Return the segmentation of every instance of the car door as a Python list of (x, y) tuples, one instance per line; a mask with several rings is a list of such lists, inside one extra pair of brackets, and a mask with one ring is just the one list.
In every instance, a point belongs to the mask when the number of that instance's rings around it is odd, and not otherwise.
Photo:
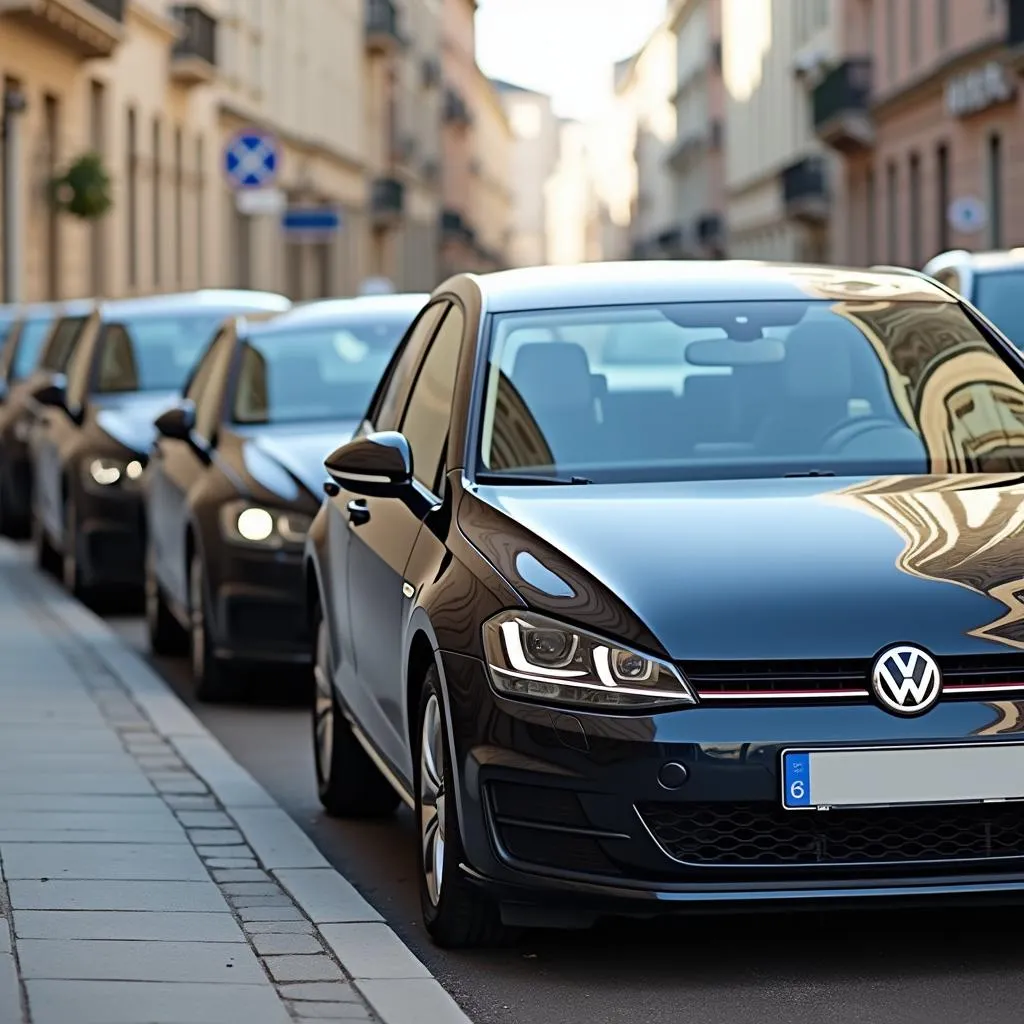
[[(347, 567), (347, 583), (355, 672), (371, 703), (383, 754), (403, 772), (409, 766), (404, 723), (403, 646), (401, 641), (406, 568), (423, 521), (404, 502), (393, 498), (365, 498), (349, 521), (351, 544)], [(445, 313), (426, 348), (412, 384), (399, 425), (412, 450), (414, 480), (440, 504), (438, 476), (447, 441), (451, 407), (465, 322), (461, 308), (452, 304)]]
[(176, 606), (184, 607), (187, 602), (187, 565), (185, 540), (188, 522), (188, 496), (210, 464), (204, 452), (210, 431), (211, 411), (219, 408), (225, 377), (220, 370), (229, 363), (235, 337), (233, 325), (223, 327), (201, 358), (183, 392), (182, 398), (195, 408), (196, 426), (193, 443), (158, 436), (153, 449), (153, 457), (147, 489), (147, 514), (155, 570), (165, 593)]

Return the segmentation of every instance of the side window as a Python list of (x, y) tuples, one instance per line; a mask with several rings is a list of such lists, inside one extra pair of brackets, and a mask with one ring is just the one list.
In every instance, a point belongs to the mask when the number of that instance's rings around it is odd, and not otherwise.
[(197, 408), (201, 401), (204, 390), (210, 379), (214, 363), (216, 359), (218, 343), (226, 332), (222, 331), (213, 340), (197, 364), (184, 388), (184, 397), (194, 403)]
[(442, 300), (430, 306), (421, 313), (406, 342), (396, 353), (373, 400), (368, 417), (378, 432), (397, 428), (402, 403), (423, 351), (449, 305)]
[(111, 393), (136, 391), (139, 387), (138, 369), (133, 341), (126, 327), (120, 324), (110, 324), (104, 327), (100, 343), (96, 388), (98, 393)]
[(458, 307), (452, 306), (442, 323), (423, 361), (412, 388), (400, 428), (412, 448), (414, 478), (433, 492), (446, 446), (459, 357), (465, 323), (463, 314)]
[(239, 372), (234, 399), (234, 417), (236, 421), (244, 423), (266, 423), (269, 414), (266, 358), (248, 344), (243, 344), (240, 360)]
[(84, 405), (89, 391), (90, 373), (95, 347), (89, 338), (80, 338), (71, 345), (63, 368), (67, 382), (66, 387), (68, 409), (79, 409)]
[(233, 330), (225, 330), (209, 351), (209, 367), (207, 379), (202, 385), (196, 412), (196, 432), (199, 437), (211, 440), (221, 419), (225, 379), (229, 369), (234, 348), (235, 335)]
[(87, 322), (87, 318), (79, 317), (69, 317), (60, 319), (54, 329), (53, 333), (46, 346), (46, 350), (40, 362), (40, 368), (53, 372), (64, 372), (73, 351)]

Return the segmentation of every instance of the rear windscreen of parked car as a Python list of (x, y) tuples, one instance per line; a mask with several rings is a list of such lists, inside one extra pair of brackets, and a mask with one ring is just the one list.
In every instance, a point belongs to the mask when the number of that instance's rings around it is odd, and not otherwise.
[(1024, 348), (1024, 269), (1008, 271), (988, 271), (977, 275), (975, 289), (975, 305), (1020, 348)]
[(362, 417), (399, 341), (408, 327), (410, 318), (405, 315), (393, 318), (377, 316), (302, 329), (270, 326), (255, 329), (243, 344), (239, 377), (233, 404), (233, 419), (239, 423), (276, 423), (328, 419), (356, 419)]
[(1024, 470), (1024, 385), (1004, 355), (986, 339), (955, 303), (923, 301), (798, 301), (620, 306), (505, 314), (494, 318), (482, 415), (479, 466), (493, 474), (535, 472), (582, 476), (595, 482), (780, 476), (812, 474), (863, 475)]

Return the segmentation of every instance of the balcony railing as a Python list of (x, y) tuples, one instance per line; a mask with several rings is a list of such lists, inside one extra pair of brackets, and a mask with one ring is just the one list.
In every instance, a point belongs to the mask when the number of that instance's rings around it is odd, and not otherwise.
[(45, 36), (65, 49), (83, 59), (109, 58), (122, 40), (127, 0), (48, 0), (44, 3), (34, 0), (0, 0), (0, 15), (19, 20), (33, 31)]
[(813, 223), (819, 223), (827, 218), (829, 211), (829, 198), (827, 184), (827, 174), (824, 159), (817, 154), (803, 158), (782, 171), (782, 183), (783, 203), (788, 217)]
[(869, 109), (872, 81), (872, 63), (870, 58), (848, 59), (831, 70), (813, 91), (812, 103), (814, 128), (817, 134), (825, 143), (842, 152), (852, 152), (873, 147), (874, 132)]
[(404, 210), (405, 189), (403, 183), (395, 178), (386, 177), (376, 179), (373, 183), (371, 193), (371, 211), (375, 219), (380, 220), (400, 217)]
[(210, 81), (214, 76), (217, 63), (217, 21), (201, 8), (195, 5), (177, 5), (172, 12), (182, 26), (183, 34), (173, 48), (172, 72), (178, 80), (196, 83)]
[(398, 21), (398, 12), (394, 0), (366, 0), (366, 47), (372, 52), (389, 52), (401, 44)]

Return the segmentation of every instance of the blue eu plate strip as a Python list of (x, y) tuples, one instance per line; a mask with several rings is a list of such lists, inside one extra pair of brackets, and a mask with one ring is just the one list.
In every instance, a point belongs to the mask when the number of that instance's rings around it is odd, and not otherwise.
[(810, 755), (806, 753), (797, 753), (787, 752), (784, 756), (783, 774), (784, 780), (783, 804), (787, 807), (811, 807)]

